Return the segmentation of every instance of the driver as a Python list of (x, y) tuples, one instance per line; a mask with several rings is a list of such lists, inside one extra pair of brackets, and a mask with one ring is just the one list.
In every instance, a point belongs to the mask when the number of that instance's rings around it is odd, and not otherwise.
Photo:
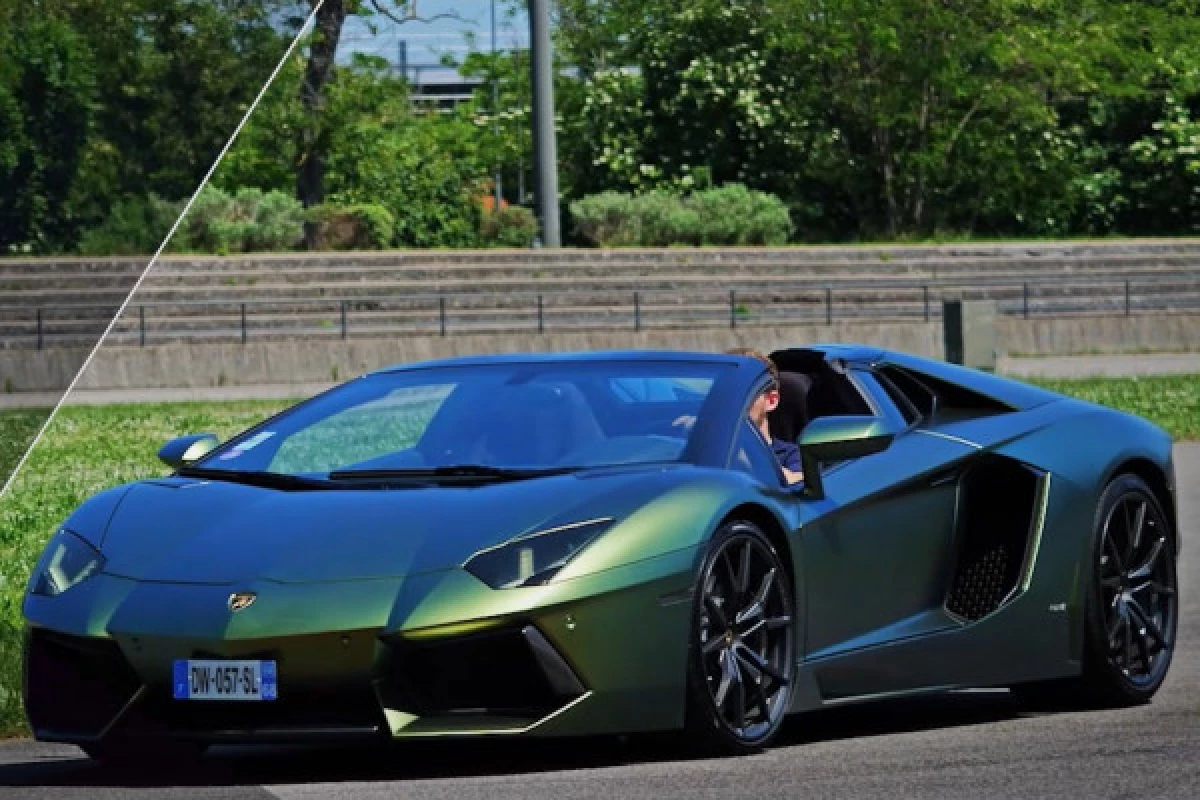
[(768, 422), (768, 414), (779, 406), (780, 398), (780, 381), (778, 369), (771, 359), (758, 351), (748, 348), (734, 348), (726, 351), (727, 354), (751, 357), (759, 360), (765, 364), (771, 376), (771, 383), (753, 401), (748, 411), (748, 416), (776, 457), (789, 484), (793, 484), (803, 480), (800, 457), (798, 447), (793, 443), (773, 438), (770, 432)]
[[(771, 382), (755, 399), (748, 410), (747, 415), (751, 422), (771, 449), (776, 458), (789, 485), (802, 481), (803, 477), (798, 447), (793, 443), (773, 438), (770, 432), (767, 415), (778, 407), (780, 400), (780, 381), (778, 369), (771, 359), (757, 350), (741, 347), (725, 350), (725, 354), (751, 357), (759, 360), (765, 364), (771, 376)], [(673, 426), (688, 428), (696, 421), (693, 416), (685, 415), (674, 420)]]

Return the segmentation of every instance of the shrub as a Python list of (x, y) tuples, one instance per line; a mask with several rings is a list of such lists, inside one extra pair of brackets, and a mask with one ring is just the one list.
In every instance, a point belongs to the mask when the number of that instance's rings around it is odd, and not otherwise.
[(299, 202), (289, 194), (276, 190), (265, 193), (256, 188), (242, 188), (232, 195), (218, 187), (209, 185), (200, 192), (180, 227), (172, 249), (224, 254), (228, 253), (294, 249), (303, 238), (304, 213)]
[(641, 232), (639, 245), (662, 247), (673, 245), (699, 245), (704, 243), (704, 222), (696, 210), (687, 203), (686, 198), (664, 190), (660, 190), (634, 197), (633, 209), (640, 221), (638, 226)]
[(146, 196), (126, 196), (117, 201), (102, 224), (83, 233), (78, 247), (82, 255), (96, 256), (154, 254), (180, 213), (182, 204), (169, 202), (154, 194)]
[[(251, 214), (253, 222), (243, 241), (243, 249), (247, 251), (274, 251), (294, 249), (300, 242), (303, 236), (304, 211), (300, 202), (291, 195), (277, 190), (264, 193), (257, 189), (244, 189), (237, 192), (236, 201), (240, 204), (247, 202), (246, 213)], [(243, 192), (247, 199), (243, 201)]]
[(640, 217), (635, 213), (634, 198), (627, 194), (611, 191), (586, 196), (570, 204), (570, 211), (575, 223), (577, 231), (582, 238), (593, 245), (603, 247), (632, 246), (641, 243)]
[(591, 244), (604, 247), (640, 245), (646, 246), (699, 245), (779, 245), (787, 242), (792, 232), (792, 226), (786, 206), (778, 197), (737, 184), (680, 195), (660, 190), (636, 196), (612, 192), (585, 197), (570, 206), (579, 236)]
[(315, 250), (329, 250), (384, 249), (392, 245), (395, 229), (394, 217), (387, 208), (378, 204), (359, 204), (343, 205), (328, 203), (309, 208), (306, 219), (314, 226), (312, 242)]
[(485, 246), (524, 248), (530, 247), (538, 232), (538, 220), (530, 209), (520, 206), (508, 206), (496, 211), (484, 213), (481, 220), (480, 237)]

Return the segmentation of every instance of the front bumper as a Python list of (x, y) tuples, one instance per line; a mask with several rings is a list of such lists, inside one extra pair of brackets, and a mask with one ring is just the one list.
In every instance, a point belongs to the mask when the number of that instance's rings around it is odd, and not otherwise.
[[(670, 564), (631, 566), (639, 580), (614, 587), (611, 576), (578, 579), (573, 587), (541, 587), (521, 601), (518, 594), (488, 589), (460, 570), (411, 579), (386, 591), (377, 585), (371, 592), (392, 595), (385, 606), (359, 612), (325, 613), (337, 588), (261, 587), (259, 601), (246, 612), (223, 619), (178, 613), (180, 608), (222, 608), (231, 587), (163, 587), (98, 576), (84, 595), (28, 601), (24, 689), (29, 722), (38, 739), (84, 744), (122, 737), (165, 736), (210, 741), (276, 741), (370, 737), (414, 738), (502, 734), (565, 735), (664, 729), (682, 725), (689, 604), (679, 590), (691, 581), (691, 553), (679, 553)], [(275, 660), (279, 676), (279, 700), (263, 702), (180, 701), (171, 696), (172, 662), (189, 658)], [(484, 604), (489, 595), (504, 601)]]
[[(161, 643), (153, 643), (158, 663), (169, 663), (175, 658), (251, 658), (277, 661), (281, 683), (279, 700), (264, 702), (183, 701), (172, 698), (170, 684), (157, 677), (143, 678), (113, 639), (74, 636), (32, 627), (26, 634), (25, 707), (37, 738), (86, 744), (110, 737), (176, 737), (220, 741), (277, 741), (387, 735), (422, 720), (425, 729), (461, 727), (463, 720), (476, 718), (484, 728), (527, 728), (589, 694), (579, 678), (533, 625), (518, 628), (509, 626), (434, 642), (413, 642), (375, 637), (374, 632), (352, 632), (286, 639), (203, 644), (179, 647), (168, 654)], [(316, 675), (305, 662), (326, 653), (333, 671)]]

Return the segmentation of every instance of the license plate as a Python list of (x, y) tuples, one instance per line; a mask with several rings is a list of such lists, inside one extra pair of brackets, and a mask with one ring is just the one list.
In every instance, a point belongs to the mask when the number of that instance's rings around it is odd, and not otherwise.
[(175, 699), (194, 700), (251, 701), (274, 701), (278, 696), (276, 661), (240, 660), (175, 660), (173, 667), (173, 695)]

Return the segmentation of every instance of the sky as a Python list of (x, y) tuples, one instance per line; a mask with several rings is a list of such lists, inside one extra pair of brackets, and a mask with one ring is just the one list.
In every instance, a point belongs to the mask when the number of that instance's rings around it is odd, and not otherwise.
[[(339, 60), (344, 60), (354, 51), (382, 56), (397, 64), (402, 41), (407, 42), (408, 65), (438, 65), (444, 55), (449, 55), (460, 61), (469, 51), (467, 33), (474, 34), (475, 48), (486, 51), (490, 46), (490, 17), (491, 3), (487, 0), (419, 0), (418, 9), (422, 16), (432, 16), (446, 12), (455, 12), (462, 19), (436, 19), (428, 23), (414, 22), (398, 25), (378, 17), (374, 18), (378, 30), (373, 34), (364, 19), (351, 17), (345, 24), (339, 50)], [(529, 39), (528, 17), (525, 11), (526, 3), (497, 0), (497, 49), (527, 48)], [(453, 70), (422, 70), (425, 75), (444, 78), (452, 74)]]

